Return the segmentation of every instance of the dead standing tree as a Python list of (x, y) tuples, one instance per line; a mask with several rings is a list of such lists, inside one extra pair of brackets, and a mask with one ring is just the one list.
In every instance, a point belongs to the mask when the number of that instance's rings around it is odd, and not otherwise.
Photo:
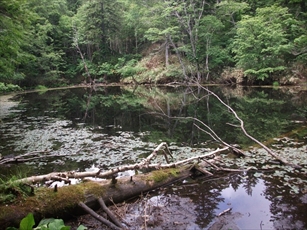
[(88, 80), (92, 86), (94, 83), (94, 82), (91, 76), (86, 62), (83, 54), (79, 46), (79, 36), (77, 28), (73, 25), (74, 36), (73, 37), (73, 45), (76, 49), (81, 58), (82, 62), (84, 66), (85, 71), (87, 75)]

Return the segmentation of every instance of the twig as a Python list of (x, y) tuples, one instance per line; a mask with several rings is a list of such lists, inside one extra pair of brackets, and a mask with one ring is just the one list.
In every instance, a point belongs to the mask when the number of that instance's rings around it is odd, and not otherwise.
[(256, 170), (258, 169), (254, 167), (250, 167), (246, 169), (238, 169), (224, 168), (220, 168), (220, 170), (230, 172), (246, 172), (252, 169), (256, 169)]
[(107, 214), (109, 216), (113, 223), (119, 227), (122, 227), (122, 225), (117, 219), (113, 213), (108, 209), (104, 202), (102, 198), (99, 198), (98, 201), (101, 207)]
[(223, 211), (217, 215), (219, 217), (223, 215), (224, 215), (232, 210), (232, 208), (229, 208)]
[[(52, 155), (51, 152), (52, 151), (37, 151), (31, 152), (16, 156), (12, 157), (4, 157), (0, 159), (0, 164), (19, 163), (27, 162), (39, 159), (50, 157), (63, 157), (68, 156), (75, 155), (79, 152), (80, 152), (82, 148), (79, 148), (75, 153), (71, 154), (62, 154), (64, 155), (56, 154)], [(48, 153), (48, 154), (40, 156), (37, 155), (40, 153)]]
[(50, 156), (51, 155), (43, 156), (28, 158), (24, 158), (27, 157), (36, 156), (40, 153), (50, 153), (50, 151), (33, 151), (35, 152), (31, 152), (23, 154), (18, 156), (10, 157), (4, 157), (1, 159), (0, 160), (0, 164), (15, 163), (30, 161), (30, 160), (42, 158)]
[(74, 45), (77, 51), (77, 53), (79, 53), (83, 64), (89, 81), (90, 81), (90, 83), (93, 87), (94, 82), (91, 76), (87, 65), (83, 54), (79, 46), (79, 42), (78, 41), (79, 37), (78, 36), (78, 32), (77, 28), (73, 25), (74, 36), (73, 39), (73, 47)]
[(207, 174), (211, 176), (213, 176), (213, 174), (205, 169), (200, 167), (196, 165), (195, 164), (192, 168), (193, 170), (193, 168), (198, 171), (205, 175)]
[(148, 197), (147, 199), (148, 194), (148, 192), (145, 197), (145, 202), (144, 206), (145, 204), (144, 211), (144, 216), (143, 214), (144, 220), (144, 229), (147, 230), (147, 219), (149, 215), (147, 215), (147, 201)]
[(88, 213), (92, 216), (99, 221), (112, 229), (117, 230), (123, 229), (115, 225), (111, 222), (107, 220), (103, 217), (98, 214), (90, 208), (85, 204), (83, 202), (79, 202), (78, 205), (81, 207)]
[(215, 168), (215, 169), (220, 170), (220, 168), (211, 162), (205, 159), (202, 160), (204, 161), (208, 164)]

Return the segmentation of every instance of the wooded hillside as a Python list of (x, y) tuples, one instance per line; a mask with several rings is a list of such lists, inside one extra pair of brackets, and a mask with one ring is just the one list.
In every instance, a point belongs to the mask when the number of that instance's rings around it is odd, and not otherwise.
[[(219, 1), (207, 0), (178, 1), (172, 0), (163, 1), (157, 0), (147, 1), (125, 0), (56, 0), (52, 1), (42, 0), (0, 0), (0, 91), (14, 89), (17, 85), (23, 87), (35, 87), (41, 84), (48, 87), (83, 83), (87, 73), (98, 82), (117, 82), (133, 75), (133, 81), (151, 82), (190, 81), (206, 82), (217, 81), (238, 82), (244, 75), (250, 83), (285, 83), (284, 77), (306, 78), (307, 45), (307, 3), (303, 0), (254, 1), (226, 0)], [(89, 74), (85, 70), (85, 66), (89, 68)]]

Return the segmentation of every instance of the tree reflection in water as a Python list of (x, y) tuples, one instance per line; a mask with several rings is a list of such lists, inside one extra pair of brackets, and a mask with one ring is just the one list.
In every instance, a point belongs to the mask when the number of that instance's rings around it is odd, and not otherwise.
[[(0, 149), (3, 156), (13, 153), (20, 154), (41, 149), (50, 149), (55, 153), (60, 152), (64, 155), (81, 150), (78, 154), (61, 159), (50, 158), (43, 162), (31, 162), (25, 168), (37, 173), (50, 172), (50, 170), (81, 170), (95, 164), (105, 168), (121, 164), (134, 162), (145, 156), (163, 140), (169, 143), (170, 147), (178, 156), (187, 157), (198, 151), (206, 151), (206, 148), (211, 148), (211, 138), (194, 128), (192, 121), (171, 119), (165, 116), (154, 116), (149, 112), (163, 112), (169, 116), (194, 117), (208, 123), (223, 140), (229, 143), (237, 143), (244, 147), (252, 145), (235, 127), (224, 125), (228, 122), (235, 123), (228, 110), (216, 100), (204, 92), (192, 91), (185, 88), (148, 88), (140, 87), (133, 89), (118, 87), (102, 87), (92, 92), (85, 88), (70, 89), (20, 94), (14, 97), (16, 107), (8, 113), (2, 113), (0, 127)], [(200, 178), (166, 188), (165, 194), (173, 194), (178, 198), (190, 198), (182, 203), (187, 205), (187, 210), (195, 211), (195, 226), (206, 229), (221, 220), (215, 216), (225, 209), (232, 207), (232, 212), (227, 216), (241, 228), (307, 229), (306, 211), (306, 175), (306, 169), (300, 173), (280, 169), (287, 174), (277, 175), (275, 168), (270, 173), (246, 174), (227, 174), (215, 179)], [(258, 88), (249, 89), (241, 88), (240, 94), (227, 88), (215, 87), (214, 91), (235, 110), (244, 121), (250, 134), (260, 140), (272, 142), (272, 138), (280, 137), (274, 144), (280, 154), (302, 165), (307, 165), (306, 157), (307, 125), (289, 122), (292, 120), (304, 122), (306, 118), (307, 105), (305, 93), (293, 94), (287, 91)], [(254, 156), (248, 157), (248, 163), (260, 169), (272, 159), (256, 150)], [(228, 164), (238, 168), (242, 167), (242, 159), (230, 159)], [(292, 142), (288, 137), (282, 138), (288, 132), (292, 133)], [(6, 104), (1, 103), (1, 111), (5, 109)], [(286, 144), (293, 145), (291, 149), (287, 148)], [(233, 215), (239, 212), (243, 215)], [(179, 216), (185, 213), (180, 211)]]
[(223, 222), (224, 225), (234, 223), (240, 229), (306, 229), (307, 225), (305, 219), (307, 211), (307, 199), (306, 194), (291, 196), (288, 189), (281, 185), (281, 190), (276, 189), (276, 182), (258, 178), (252, 173), (245, 174), (228, 174), (216, 179), (207, 179), (203, 177), (183, 183), (177, 184), (165, 190), (165, 194), (175, 194), (179, 197), (183, 197), (190, 198), (193, 202), (195, 211), (197, 216), (196, 223), (200, 229), (214, 229), (215, 224), (222, 220), (216, 216), (227, 208), (232, 208), (231, 212), (225, 215)]

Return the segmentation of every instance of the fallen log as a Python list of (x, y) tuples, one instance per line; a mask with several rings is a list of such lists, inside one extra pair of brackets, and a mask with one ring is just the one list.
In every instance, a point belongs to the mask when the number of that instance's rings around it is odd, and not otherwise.
[[(225, 151), (228, 147), (217, 149), (211, 152), (202, 155), (171, 163), (168, 162), (167, 153), (172, 157), (170, 152), (166, 143), (162, 142), (150, 155), (139, 163), (131, 165), (121, 166), (103, 172), (99, 169), (94, 172), (54, 172), (49, 174), (25, 178), (15, 181), (15, 183), (26, 184), (33, 188), (30, 184), (50, 180), (63, 180), (69, 183), (71, 178), (83, 178), (87, 177), (94, 178), (105, 178), (112, 175), (110, 180), (88, 181), (84, 180), (80, 184), (61, 187), (55, 186), (53, 189), (42, 187), (33, 190), (33, 195), (28, 197), (19, 196), (19, 200), (10, 205), (0, 205), (0, 226), (8, 227), (9, 226), (17, 226), (21, 219), (31, 212), (36, 219), (48, 218), (51, 217), (64, 219), (73, 217), (84, 214), (84, 204), (91, 209), (97, 209), (101, 203), (101, 198), (107, 205), (111, 202), (118, 203), (155, 189), (185, 178), (191, 176), (191, 166), (187, 164), (202, 160), (210, 156), (211, 157), (218, 153)], [(155, 170), (149, 173), (125, 177), (115, 178), (116, 173), (132, 169), (137, 170), (144, 169), (148, 170), (150, 169)], [(157, 155), (161, 150), (168, 164), (156, 163), (150, 163)], [(211, 175), (208, 171), (200, 169), (203, 172), (207, 172)]]
[(98, 199), (101, 198), (107, 205), (111, 203), (111, 199), (115, 204), (155, 189), (159, 187), (167, 185), (190, 176), (191, 172), (188, 170), (189, 166), (181, 166), (183, 167), (156, 170), (149, 173), (136, 175), (132, 177), (126, 177), (118, 178), (116, 183), (114, 184), (111, 179), (97, 182), (89, 181), (75, 185), (71, 185), (57, 188), (57, 191), (49, 188), (36, 188), (35, 195), (23, 198), (21, 196), (18, 201), (10, 205), (0, 205), (0, 226), (4, 228), (11, 226), (18, 226), (21, 219), (31, 212), (37, 220), (51, 217), (65, 219), (74, 217), (78, 215), (84, 214), (84, 210), (78, 204), (82, 202), (92, 209), (99, 209), (99, 204)]
[(21, 183), (34, 183), (43, 182), (51, 180), (58, 180), (58, 181), (62, 178), (67, 181), (69, 178), (80, 179), (87, 178), (85, 177), (105, 178), (109, 177), (119, 172), (123, 172), (128, 170), (151, 169), (162, 169), (178, 167), (182, 165), (190, 163), (196, 160), (201, 160), (210, 156), (213, 156), (218, 153), (228, 150), (228, 147), (220, 148), (210, 152), (203, 155), (193, 157), (179, 161), (171, 163), (164, 164), (160, 163), (154, 163), (150, 164), (150, 161), (157, 156), (158, 151), (163, 147), (167, 148), (167, 144), (163, 141), (147, 158), (143, 159), (140, 163), (120, 166), (106, 171), (96, 170), (98, 171), (82, 172), (77, 172), (73, 171), (65, 172), (53, 172), (48, 174), (28, 177), (15, 181)]

